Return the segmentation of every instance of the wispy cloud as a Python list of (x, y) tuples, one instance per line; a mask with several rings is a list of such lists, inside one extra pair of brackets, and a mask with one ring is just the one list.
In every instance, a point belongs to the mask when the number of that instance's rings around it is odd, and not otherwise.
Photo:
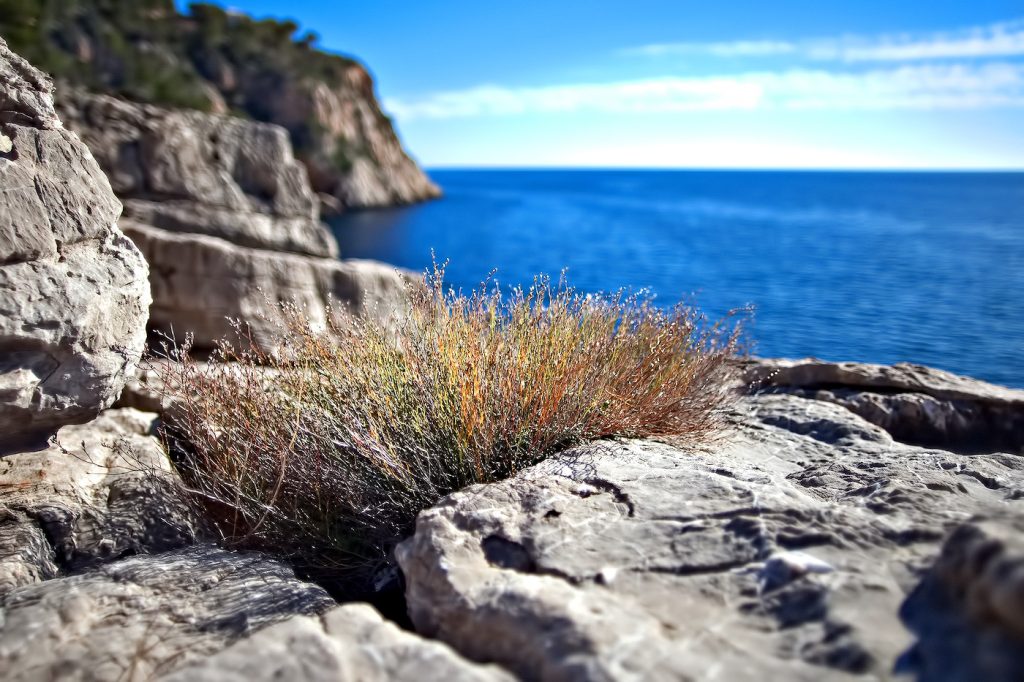
[(703, 110), (752, 110), (762, 108), (803, 109), (964, 109), (1001, 106), (1024, 107), (1024, 64), (1012, 62), (915, 65), (856, 72), (798, 69), (776, 72), (753, 72), (729, 76), (663, 77), (604, 83), (590, 83), (518, 88), (487, 86), (429, 94), (418, 98), (393, 98), (385, 100), (385, 107), (401, 120), (583, 111), (621, 112), (677, 112)]
[(690, 42), (654, 44), (625, 49), (622, 54), (653, 57), (671, 55), (701, 55), (727, 58), (789, 55), (807, 59), (848, 62), (914, 61), (946, 59), (975, 59), (1019, 56), (1024, 54), (1024, 18), (1011, 21), (944, 32), (890, 34), (875, 36), (843, 36), (794, 41), (774, 40), (745, 40), (725, 42), (694, 43)]

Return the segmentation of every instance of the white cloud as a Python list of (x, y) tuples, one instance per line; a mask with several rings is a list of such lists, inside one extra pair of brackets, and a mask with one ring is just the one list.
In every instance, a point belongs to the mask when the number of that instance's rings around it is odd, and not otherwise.
[(794, 43), (782, 41), (754, 40), (742, 41), (699, 43), (668, 43), (652, 44), (623, 50), (621, 54), (654, 57), (668, 55), (687, 55), (702, 54), (721, 57), (767, 56), (792, 53), (798, 51), (798, 46)]
[(752, 110), (760, 108), (823, 109), (959, 109), (1001, 106), (1024, 107), (1024, 65), (1008, 61), (982, 64), (931, 64), (853, 72), (800, 69), (777, 72), (754, 72), (725, 76), (664, 77), (605, 83), (568, 84), (542, 87), (513, 88), (494, 85), (429, 94), (419, 98), (389, 98), (384, 107), (401, 120), (584, 111), (617, 112), (678, 112), (700, 110)]
[(848, 62), (915, 61), (943, 59), (967, 59), (1024, 56), (1024, 18), (1011, 21), (944, 32), (867, 36), (845, 36), (798, 41), (746, 40), (727, 42), (693, 43), (661, 43), (626, 49), (622, 54), (655, 57), (669, 55), (704, 55), (718, 57), (762, 57), (784, 55), (793, 55), (809, 59)]

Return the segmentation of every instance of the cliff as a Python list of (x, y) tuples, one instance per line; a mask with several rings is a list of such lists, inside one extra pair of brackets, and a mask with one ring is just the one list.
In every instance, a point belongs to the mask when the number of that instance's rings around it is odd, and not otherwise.
[(276, 301), (290, 301), (306, 307), (321, 322), (326, 305), (342, 306), (353, 313), (387, 316), (402, 306), (406, 278), (389, 266), (368, 262), (339, 261), (335, 238), (320, 220), (320, 206), (303, 166), (296, 160), (286, 131), (279, 126), (243, 120), (231, 116), (143, 105), (68, 89), (60, 97), (59, 114), (65, 126), (85, 141), (125, 209), (119, 227), (141, 250), (149, 266), (153, 299), (148, 322), (149, 329), (180, 337), (190, 333), (197, 348), (212, 347), (221, 337), (235, 338), (231, 320), (243, 321), (256, 341), (269, 343), (280, 320)]
[[(391, 122), (376, 101), (373, 80), (365, 67), (353, 59), (318, 50), (314, 34), (297, 35), (294, 22), (254, 19), (207, 4), (192, 4), (187, 14), (178, 13), (172, 0), (75, 0), (0, 0), (0, 33), (16, 51), (66, 85), (164, 107), (222, 113), (279, 125), (287, 130), (300, 161), (306, 165), (314, 189), (329, 209), (377, 207), (415, 202), (440, 196), (440, 191), (405, 152)], [(71, 89), (59, 86), (58, 94)]]

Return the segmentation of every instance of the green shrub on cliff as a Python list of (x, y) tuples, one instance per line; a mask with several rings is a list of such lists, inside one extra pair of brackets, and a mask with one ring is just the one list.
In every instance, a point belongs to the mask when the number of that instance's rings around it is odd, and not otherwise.
[(223, 347), (210, 364), (169, 364), (163, 379), (168, 395), (177, 405), (169, 437), (180, 452), (180, 471), (198, 500), (204, 504), (229, 544), (287, 554), (305, 572), (342, 581), (356, 592), (364, 591), (396, 541), (409, 533), (417, 513), (460, 487), (503, 479), (571, 445), (607, 437), (682, 437), (691, 442), (709, 437), (720, 425), (721, 409), (730, 399), (730, 358), (736, 350), (736, 333), (723, 325), (705, 326), (693, 311), (682, 306), (666, 313), (635, 297), (595, 298), (540, 280), (530, 289), (506, 296), (482, 290), (469, 296), (444, 291), (437, 271), (426, 288), (414, 291), (411, 312), (396, 332), (371, 321), (342, 317), (328, 334), (312, 329), (301, 312), (290, 309), (279, 347), (272, 353)]
[[(217, 105), (260, 121), (279, 122), (289, 129), (299, 155), (316, 155), (325, 140), (307, 130), (304, 117), (281, 121), (275, 108), (285, 86), (311, 80), (340, 88), (353, 59), (317, 50), (315, 34), (296, 35), (298, 27), (294, 22), (253, 18), (206, 3), (192, 3), (185, 15), (178, 12), (172, 0), (0, 0), (0, 34), (13, 50), (60, 81), (95, 92), (111, 94), (146, 103), (208, 111)], [(352, 160), (344, 158), (340, 170)]]

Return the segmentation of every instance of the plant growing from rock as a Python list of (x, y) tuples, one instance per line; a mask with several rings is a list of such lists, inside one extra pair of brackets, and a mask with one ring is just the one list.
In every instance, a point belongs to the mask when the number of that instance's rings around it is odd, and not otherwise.
[(496, 286), (465, 295), (443, 288), (441, 269), (436, 268), (424, 287), (411, 290), (411, 311), (396, 329), (336, 312), (327, 330), (314, 329), (300, 310), (287, 307), (279, 345), (271, 351), (224, 342), (208, 363), (195, 362), (183, 348), (163, 371), (162, 382), (173, 407), (166, 432), (191, 493), (202, 501), (228, 544), (286, 554), (309, 575), (341, 581), (354, 593), (367, 592), (395, 543), (410, 532), (417, 513), (464, 486), (504, 479), (571, 445), (607, 437), (679, 437), (700, 442), (715, 433), (732, 392), (731, 359), (737, 348), (737, 330), (726, 324), (708, 325), (690, 308), (680, 306), (665, 312), (639, 296), (592, 297), (539, 278), (530, 289), (503, 295)]

